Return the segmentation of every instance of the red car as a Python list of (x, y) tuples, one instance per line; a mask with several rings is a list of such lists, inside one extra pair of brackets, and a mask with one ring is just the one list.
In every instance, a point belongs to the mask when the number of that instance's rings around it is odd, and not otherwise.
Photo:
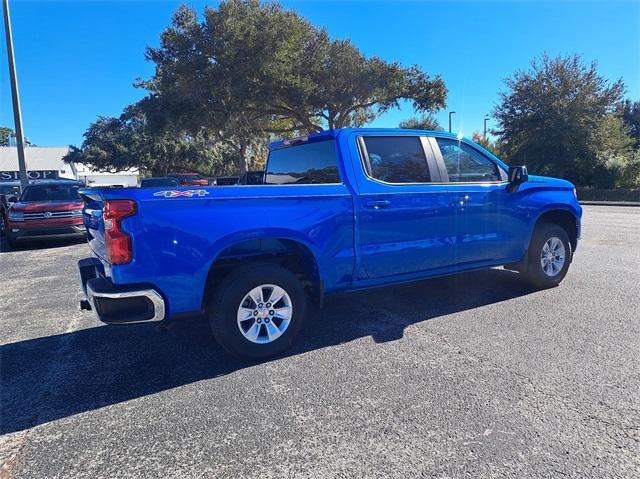
[(57, 180), (33, 182), (26, 187), (16, 202), (12, 204), (8, 211), (7, 220), (7, 235), (9, 244), (14, 247), (19, 241), (43, 238), (69, 238), (85, 236), (85, 228), (83, 224), (83, 202), (78, 193), (78, 189), (83, 186), (81, 182)]
[(166, 176), (177, 179), (179, 183), (179, 186), (208, 186), (208, 180), (200, 175), (196, 173), (172, 173)]

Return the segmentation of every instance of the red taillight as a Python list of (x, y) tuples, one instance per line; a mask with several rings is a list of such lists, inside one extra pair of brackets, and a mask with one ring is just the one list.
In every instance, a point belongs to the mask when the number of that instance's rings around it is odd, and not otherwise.
[(107, 255), (107, 260), (114, 265), (119, 265), (129, 263), (132, 258), (132, 248), (130, 235), (123, 231), (121, 227), (121, 221), (125, 218), (131, 216), (136, 213), (136, 203), (132, 200), (114, 200), (110, 201), (105, 201), (103, 205), (103, 215), (105, 231), (105, 239)]

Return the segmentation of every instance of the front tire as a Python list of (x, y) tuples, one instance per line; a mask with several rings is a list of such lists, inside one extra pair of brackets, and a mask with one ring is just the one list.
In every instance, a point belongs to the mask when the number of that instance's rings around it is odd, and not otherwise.
[(11, 249), (14, 250), (18, 249), (18, 245), (19, 245), (17, 240), (9, 234), (7, 234), (7, 242)]
[(306, 312), (307, 298), (301, 282), (292, 272), (278, 265), (265, 263), (245, 266), (229, 274), (216, 289), (208, 306), (208, 313), (211, 329), (218, 343), (229, 353), (238, 357), (254, 359), (265, 359), (282, 353), (291, 347), (301, 330)]
[(536, 227), (528, 252), (528, 264), (525, 276), (535, 287), (543, 289), (557, 286), (565, 277), (572, 259), (571, 243), (565, 230), (560, 226), (553, 224), (541, 224)]

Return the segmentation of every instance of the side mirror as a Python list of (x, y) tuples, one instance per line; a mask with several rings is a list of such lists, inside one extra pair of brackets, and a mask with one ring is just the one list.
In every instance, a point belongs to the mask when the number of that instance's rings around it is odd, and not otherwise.
[(513, 185), (518, 185), (527, 181), (528, 179), (528, 172), (526, 166), (510, 166), (508, 174), (509, 182)]
[(7, 198), (7, 202), (10, 203), (14, 203), (18, 202), (18, 197), (16, 196), (8, 196)]

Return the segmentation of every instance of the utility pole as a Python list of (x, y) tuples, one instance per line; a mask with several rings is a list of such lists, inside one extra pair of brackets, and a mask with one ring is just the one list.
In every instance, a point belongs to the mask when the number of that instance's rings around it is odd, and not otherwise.
[(453, 132), (452, 131), (452, 115), (456, 113), (455, 111), (450, 111), (448, 115), (449, 123), (449, 133)]
[(491, 119), (489, 117), (485, 117), (484, 120), (484, 127), (483, 138), (486, 139), (487, 135), (487, 121)]
[(11, 29), (9, 7), (8, 0), (3, 0), (3, 6), (6, 41), (8, 58), (13, 108), (17, 145), (18, 160), (19, 166), (21, 189), (24, 190), (28, 184), (28, 181), (24, 149), (24, 135), (22, 127), (22, 122), (17, 77), (13, 47), (13, 42)]

